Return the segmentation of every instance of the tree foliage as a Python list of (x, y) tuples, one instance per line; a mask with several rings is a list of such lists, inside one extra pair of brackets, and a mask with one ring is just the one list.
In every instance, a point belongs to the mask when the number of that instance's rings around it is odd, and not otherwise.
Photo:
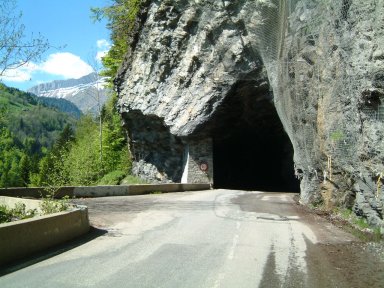
[(111, 33), (112, 46), (106, 56), (101, 59), (105, 68), (102, 75), (110, 77), (111, 81), (115, 77), (120, 66), (124, 59), (125, 54), (129, 51), (129, 40), (135, 27), (137, 16), (140, 11), (143, 0), (113, 0), (113, 4), (111, 6), (100, 8), (91, 8), (94, 20), (99, 21), (105, 18), (108, 22), (107, 27), (110, 29)]
[(0, 84), (0, 187), (4, 187), (27, 186), (35, 182), (41, 166), (40, 159), (45, 156), (50, 149), (62, 130), (69, 129), (74, 125), (75, 119), (67, 115), (40, 104), (36, 100), (34, 95)]
[[(131, 168), (131, 162), (125, 130), (121, 126), (121, 120), (116, 108), (116, 96), (112, 96), (110, 100), (99, 111), (99, 118), (88, 115), (84, 115), (77, 121), (65, 114), (46, 107), (49, 101), (41, 102), (33, 94), (25, 93), (13, 88), (0, 84), (0, 187), (25, 186), (53, 186), (76, 185), (91, 185), (103, 182), (120, 181), (124, 175), (129, 175)], [(24, 26), (18, 23), (22, 14), (14, 15), (15, 0), (5, 0), (0, 3), (0, 70), (0, 76), (8, 69), (16, 68), (39, 56), (48, 47), (48, 43), (39, 37), (24, 41)], [(129, 48), (129, 40), (135, 28), (136, 22), (143, 0), (113, 0), (113, 4), (109, 7), (92, 9), (95, 20), (106, 18), (111, 32), (112, 47), (102, 61), (106, 69), (103, 74), (113, 80)]]
[[(120, 122), (120, 118), (115, 109), (116, 98), (112, 98), (102, 109), (103, 125), (103, 131), (102, 146), (99, 145), (99, 121), (90, 115), (84, 115), (77, 123), (76, 131), (72, 134), (70, 129), (66, 128), (61, 133), (49, 154), (40, 161), (40, 173), (35, 179), (35, 185), (42, 186), (85, 185), (91, 185), (98, 184), (102, 178), (112, 172), (121, 176), (130, 174), (131, 163), (126, 136)], [(103, 158), (99, 158), (100, 152), (102, 148)]]
[(2, 128), (0, 131), (0, 187), (18, 187), (25, 186), (21, 173), (21, 169), (20, 160), (25, 156), (22, 150), (18, 146), (11, 132), (6, 128)]
[(37, 153), (44, 147), (50, 148), (53, 143), (66, 124), (74, 125), (76, 119), (65, 113), (60, 112), (39, 102), (33, 94), (24, 92), (17, 89), (8, 87), (0, 83), (0, 126), (7, 127), (13, 134), (18, 142), (25, 145), (29, 150), (30, 155)]
[[(126, 132), (121, 125), (121, 120), (116, 108), (116, 96), (112, 97), (102, 108), (100, 115), (102, 121), (90, 115), (84, 115), (78, 120), (40, 104), (32, 95), (0, 84), (0, 187), (35, 186), (91, 185), (99, 183), (104, 176), (111, 174), (106, 179), (113, 178), (119, 180), (122, 176), (130, 174), (131, 164), (129, 150), (127, 144)], [(102, 123), (102, 145), (100, 145), (99, 123)], [(102, 148), (103, 158), (98, 157)]]
[[(68, 154), (66, 165), (70, 175), (70, 185), (86, 185), (97, 184), (104, 175), (117, 170), (124, 171), (125, 175), (130, 174), (131, 165), (126, 136), (122, 127), (121, 122), (114, 105), (116, 101), (113, 96), (105, 105), (101, 117), (103, 117), (103, 130), (102, 139), (103, 145), (99, 146), (99, 129), (97, 120), (87, 115), (81, 119), (77, 127), (75, 142)], [(100, 147), (102, 150), (103, 158), (99, 158), (100, 152)]]
[(69, 114), (74, 117), (78, 119), (82, 114), (81, 110), (74, 104), (71, 102), (65, 99), (61, 98), (57, 98), (38, 96), (40, 97), (36, 97), (36, 101), (43, 106), (45, 106), (53, 108), (61, 112), (63, 112)]

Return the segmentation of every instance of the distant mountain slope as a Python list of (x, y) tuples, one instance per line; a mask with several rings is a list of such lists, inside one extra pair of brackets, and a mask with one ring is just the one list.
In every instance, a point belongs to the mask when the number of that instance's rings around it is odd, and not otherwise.
[(38, 150), (42, 147), (51, 147), (51, 146), (66, 124), (74, 125), (76, 121), (75, 118), (66, 113), (58, 111), (56, 108), (52, 108), (38, 100), (36, 96), (30, 93), (24, 92), (17, 89), (8, 87), (0, 83), (0, 110), (2, 123), (0, 125), (5, 125), (15, 136), (20, 143), (24, 143), (26, 139), (34, 139), (34, 143), (39, 147)]
[(40, 84), (29, 89), (28, 92), (29, 92), (41, 97), (56, 98), (63, 98), (73, 103), (84, 113), (97, 113), (98, 109), (98, 96), (100, 99), (100, 104), (103, 105), (107, 99), (108, 89), (105, 88), (106, 84), (106, 77), (98, 77), (95, 72), (77, 79), (57, 80), (47, 83)]
[(57, 109), (59, 111), (64, 112), (71, 115), (76, 118), (80, 118), (81, 114), (82, 116), (82, 111), (73, 103), (65, 99), (54, 98), (46, 97), (41, 97), (35, 96), (38, 103), (42, 103), (43, 105)]

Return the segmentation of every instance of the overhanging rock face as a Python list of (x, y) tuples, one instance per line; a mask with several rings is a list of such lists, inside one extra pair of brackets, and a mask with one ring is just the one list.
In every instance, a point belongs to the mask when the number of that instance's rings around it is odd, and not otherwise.
[(252, 27), (246, 27), (253, 24), (258, 15), (252, 1), (240, 1), (235, 5), (224, 7), (222, 1), (212, 1), (216, 4), (190, 4), (194, 1), (153, 1), (149, 6), (146, 20), (140, 34), (132, 56), (124, 72), (124, 80), (120, 87), (121, 105), (123, 113), (139, 109), (145, 115), (155, 115), (162, 119), (172, 134), (180, 137), (192, 135), (200, 125), (204, 125), (210, 118), (220, 103), (238, 81), (246, 79), (251, 72), (260, 72), (262, 68), (260, 58), (252, 42), (255, 38)]
[(132, 48), (116, 80), (120, 97), (119, 107), (130, 134), (135, 173), (152, 181), (165, 182), (208, 182), (225, 187), (236, 187), (265, 190), (274, 185), (273, 191), (296, 189), (293, 172), (301, 179), (301, 200), (308, 203), (323, 203), (326, 207), (341, 206), (352, 209), (378, 227), (383, 225), (383, 216), (384, 142), (383, 114), (384, 86), (384, 51), (383, 0), (357, 1), (353, 0), (333, 1), (329, 0), (195, 1), (170, 0), (166, 1), (147, 1), (140, 17), (141, 24), (131, 42)]
[[(151, 1), (144, 16), (146, 17), (133, 52), (119, 78), (120, 109), (130, 132), (132, 151), (135, 159), (134, 172), (151, 180), (166, 181), (176, 181), (201, 182), (212, 181), (213, 174), (212, 151), (212, 137), (220, 119), (211, 124), (212, 117), (219, 112), (222, 102), (237, 89), (244, 84), (257, 90), (259, 86), (268, 91), (259, 97), (271, 99), (268, 89), (267, 76), (254, 44), (255, 35), (251, 33), (259, 15), (253, 1), (239, 1), (234, 5), (227, 2), (217, 1), (197, 3), (190, 1)], [(187, 161), (191, 171), (184, 171)], [(241, 110), (242, 106), (231, 108)]]

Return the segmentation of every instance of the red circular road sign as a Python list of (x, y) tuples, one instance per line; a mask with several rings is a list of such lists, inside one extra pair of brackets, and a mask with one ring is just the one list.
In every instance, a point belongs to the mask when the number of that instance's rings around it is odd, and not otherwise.
[(206, 162), (202, 162), (200, 165), (200, 170), (206, 172), (208, 169), (208, 164)]

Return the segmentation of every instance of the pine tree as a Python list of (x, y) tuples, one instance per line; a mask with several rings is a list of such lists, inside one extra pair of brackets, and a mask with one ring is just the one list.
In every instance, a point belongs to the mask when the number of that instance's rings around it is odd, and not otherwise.
[(23, 186), (28, 186), (28, 184), (30, 184), (31, 165), (30, 157), (29, 159), (28, 155), (27, 155), (23, 153), (23, 154), (20, 160), (19, 167), (20, 175), (21, 179), (24, 184)]
[(73, 130), (70, 124), (66, 124), (66, 125), (63, 129), (63, 130), (60, 134), (54, 145), (54, 150), (61, 151), (61, 150), (68, 151), (72, 142), (75, 140), (75, 135)]

